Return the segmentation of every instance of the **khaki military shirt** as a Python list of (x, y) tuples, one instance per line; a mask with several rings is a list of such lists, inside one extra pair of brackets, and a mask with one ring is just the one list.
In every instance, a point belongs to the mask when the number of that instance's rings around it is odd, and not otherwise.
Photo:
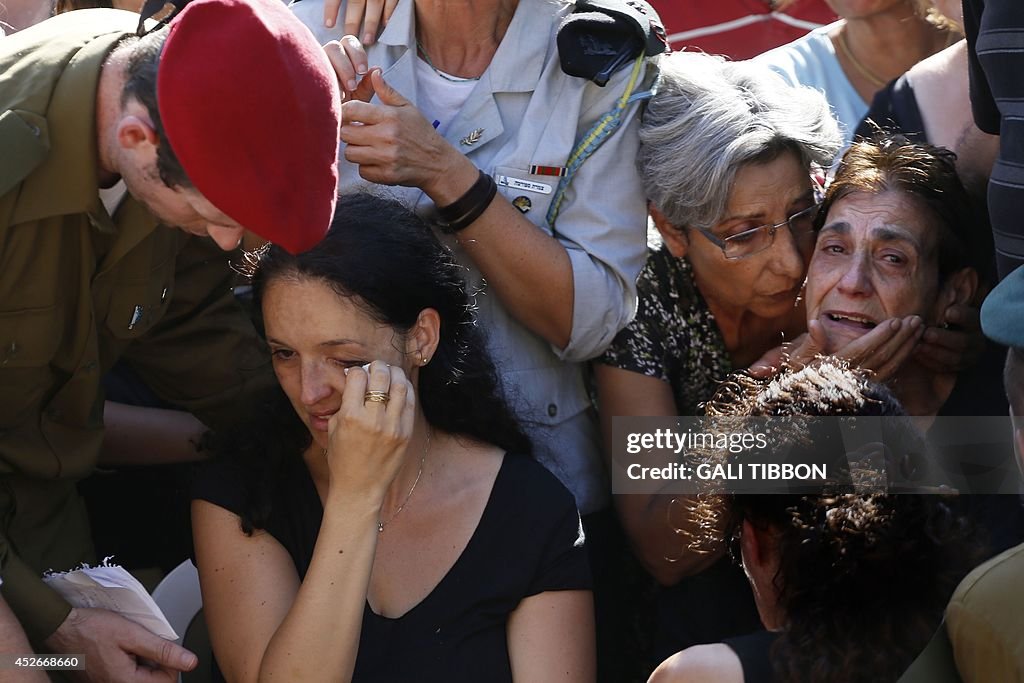
[(35, 640), (48, 636), (66, 616), (69, 607), (38, 579), (42, 569), (66, 569), (89, 556), (88, 529), (72, 484), (95, 467), (102, 440), (103, 395), (99, 379), (121, 356), (125, 358), (159, 396), (194, 413), (209, 426), (226, 423), (242, 394), (273, 381), (264, 347), (232, 294), (228, 257), (211, 242), (162, 225), (129, 196), (111, 217), (98, 197), (96, 90), (102, 62), (124, 36), (134, 31), (138, 15), (114, 10), (86, 10), (62, 15), (0, 41), (0, 563), (4, 596)]

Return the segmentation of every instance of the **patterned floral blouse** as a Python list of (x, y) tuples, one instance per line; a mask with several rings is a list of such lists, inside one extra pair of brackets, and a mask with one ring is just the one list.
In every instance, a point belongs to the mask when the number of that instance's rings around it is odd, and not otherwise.
[(713, 315), (695, 284), (690, 263), (686, 260), (672, 256), (665, 245), (650, 253), (637, 282), (639, 300), (637, 314), (633, 321), (619, 333), (598, 362), (660, 379), (670, 383), (679, 415), (702, 415), (698, 405), (710, 399), (718, 385), (732, 370), (732, 363)]

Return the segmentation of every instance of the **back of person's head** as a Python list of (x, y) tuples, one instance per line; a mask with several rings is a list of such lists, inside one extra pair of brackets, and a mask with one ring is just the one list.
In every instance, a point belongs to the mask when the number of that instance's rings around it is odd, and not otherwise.
[(826, 223), (829, 210), (836, 201), (854, 193), (880, 194), (891, 191), (912, 197), (929, 211), (939, 232), (938, 247), (939, 282), (943, 282), (948, 275), (962, 268), (970, 267), (981, 273), (985, 272), (992, 257), (992, 243), (989, 231), (982, 230), (969, 196), (958, 176), (955, 163), (956, 155), (949, 150), (924, 143), (913, 142), (901, 135), (880, 135), (872, 139), (854, 143), (845, 154), (827, 191), (817, 218), (818, 228)]
[(352, 194), (339, 197), (335, 218), (325, 239), (313, 249), (294, 257), (279, 247), (272, 247), (262, 259), (253, 281), (254, 298), (258, 305), (268, 284), (280, 278), (309, 279), (326, 284), (340, 297), (354, 304), (377, 323), (389, 326), (402, 335), (410, 330), (423, 309), (434, 309), (440, 317), (439, 341), (430, 363), (419, 369), (419, 398), (425, 416), (432, 425), (451, 432), (471, 435), (515, 452), (529, 452), (529, 444), (499, 390), (498, 375), (488, 355), (484, 335), (476, 323), (473, 306), (467, 294), (462, 271), (451, 252), (440, 244), (424, 221), (397, 202), (366, 194)]
[(637, 161), (647, 198), (674, 226), (709, 229), (721, 219), (738, 168), (749, 162), (768, 162), (787, 150), (795, 152), (809, 168), (812, 162), (827, 168), (842, 143), (838, 126), (824, 95), (811, 88), (789, 85), (768, 67), (750, 62), (730, 62), (720, 57), (690, 52), (676, 52), (661, 60), (661, 72), (657, 93), (648, 103), (640, 129), (641, 145)]
[[(870, 373), (833, 356), (820, 356), (813, 363), (799, 369), (785, 364), (773, 377), (755, 378), (743, 372), (735, 373), (724, 381), (705, 406), (705, 414), (728, 429), (745, 423), (745, 430), (763, 432), (767, 445), (761, 450), (777, 462), (824, 465), (828, 473), (825, 479), (803, 486), (793, 481), (788, 491), (843, 493), (883, 490), (888, 484), (905, 485), (928, 470), (928, 446), (890, 388), (870, 380)], [(841, 420), (836, 418), (883, 418), (878, 420), (862, 420), (863, 436), (855, 429), (857, 420)], [(704, 459), (715, 459), (716, 455), (710, 452)]]
[(783, 681), (810, 683), (894, 681), (906, 669), (932, 636), (954, 587), (978, 559), (965, 521), (948, 501), (932, 495), (841, 494), (816, 496), (761, 495), (735, 496), (732, 500), (732, 533), (746, 521), (756, 528), (770, 531), (778, 564), (773, 582), (785, 628), (771, 653), (772, 664)]
[[(770, 535), (778, 567), (772, 581), (784, 629), (770, 653), (779, 680), (798, 683), (894, 681), (930, 639), (954, 586), (976, 560), (964, 519), (958, 515), (950, 501), (936, 495), (851, 493), (825, 489), (818, 495), (768, 494), (726, 496), (726, 538), (734, 537), (745, 521)], [(720, 415), (801, 416), (902, 416), (904, 411), (888, 389), (867, 379), (867, 375), (838, 361), (827, 359), (799, 370), (786, 369), (768, 381), (743, 378), (728, 383), (709, 405), (709, 413)], [(824, 450), (836, 447), (828, 429), (801, 429), (802, 422), (792, 422), (792, 440), (810, 440), (806, 448)], [(909, 429), (894, 429), (887, 436), (887, 445), (895, 450), (919, 448), (918, 434)]]
[(736, 373), (725, 380), (704, 407), (708, 416), (748, 416), (759, 417), (782, 416), (903, 416), (906, 412), (887, 386), (869, 381), (869, 373), (852, 367), (843, 360), (832, 357), (824, 357), (800, 369), (785, 366), (775, 375), (764, 378), (756, 378), (744, 373)]

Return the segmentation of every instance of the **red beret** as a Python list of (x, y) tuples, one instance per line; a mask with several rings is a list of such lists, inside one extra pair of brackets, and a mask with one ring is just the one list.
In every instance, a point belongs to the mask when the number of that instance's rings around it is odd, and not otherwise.
[(172, 21), (159, 64), (157, 88), (158, 107), (168, 141), (194, 187), (219, 210), (251, 231), (297, 254), (314, 246), (325, 236), (332, 218), (337, 194), (337, 156), (340, 119), (340, 96), (333, 67), (308, 29), (278, 0), (194, 0)]

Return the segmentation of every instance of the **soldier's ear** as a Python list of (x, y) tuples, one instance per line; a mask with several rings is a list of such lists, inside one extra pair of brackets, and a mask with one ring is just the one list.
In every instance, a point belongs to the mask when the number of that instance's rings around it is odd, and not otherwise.
[(137, 150), (141, 147), (150, 146), (155, 148), (158, 143), (158, 138), (155, 130), (148, 119), (134, 114), (127, 114), (119, 120), (116, 130), (116, 137), (119, 146), (125, 149)]

